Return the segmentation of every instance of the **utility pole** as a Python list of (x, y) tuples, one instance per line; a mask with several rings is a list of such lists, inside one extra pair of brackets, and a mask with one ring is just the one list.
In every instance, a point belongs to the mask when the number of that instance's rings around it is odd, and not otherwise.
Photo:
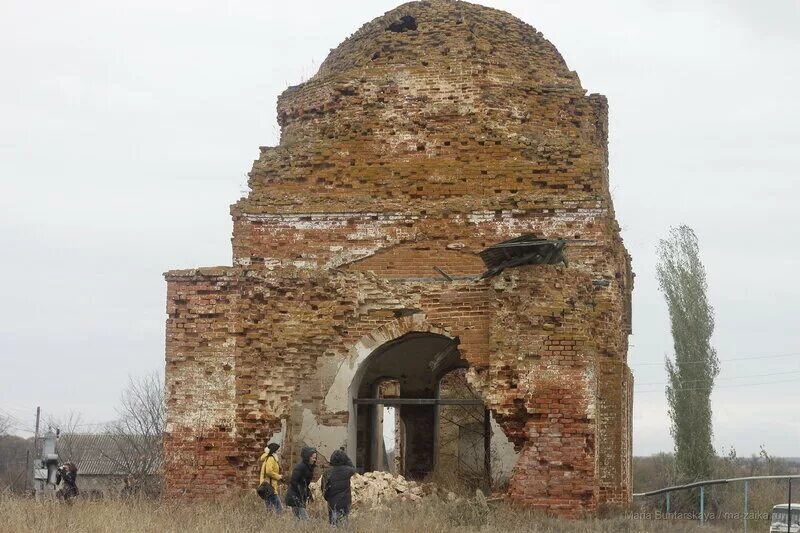
[(40, 426), (40, 415), (41, 411), (39, 406), (37, 406), (36, 411), (35, 431), (34, 442), (34, 455), (36, 455), (38, 448), (39, 424)]
[[(39, 406), (37, 406), (36, 410), (35, 431), (33, 445), (33, 453), (34, 467), (27, 473), (30, 477), (31, 483), (31, 488), (36, 489), (35, 473), (34, 472), (35, 468), (35, 464), (37, 456), (38, 446), (38, 441), (40, 418), (41, 411)], [(26, 456), (26, 469), (29, 468), (27, 458)]]
[(30, 475), (31, 471), (30, 454), (29, 448), (26, 452), (25, 470), (25, 474), (23, 478), (24, 485), (23, 490), (26, 491), (29, 487)]

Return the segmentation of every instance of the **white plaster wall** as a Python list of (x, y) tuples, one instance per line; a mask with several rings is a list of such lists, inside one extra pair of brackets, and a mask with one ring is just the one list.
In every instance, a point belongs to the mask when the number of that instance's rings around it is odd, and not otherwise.
[(333, 452), (346, 444), (347, 438), (347, 427), (343, 426), (327, 426), (319, 423), (310, 409), (304, 408), (302, 415), (302, 421), (298, 440), (306, 445), (315, 447), (320, 454), (324, 455), (325, 460), (329, 459)]
[(513, 443), (508, 440), (503, 430), (492, 416), (490, 421), (492, 434), (491, 443), (491, 462), (493, 482), (497, 485), (502, 485), (506, 483), (510, 480), (513, 470), (516, 465), (520, 455), (514, 448)]

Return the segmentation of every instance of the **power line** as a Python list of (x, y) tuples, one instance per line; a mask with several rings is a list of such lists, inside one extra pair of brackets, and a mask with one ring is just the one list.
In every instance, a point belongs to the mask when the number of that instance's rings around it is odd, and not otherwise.
[(10, 412), (0, 407), (0, 414), (3, 414), (15, 427), (15, 429), (21, 429), (26, 428), (23, 430), (31, 432), (31, 426), (23, 420), (16, 416)]
[[(799, 374), (800, 370), (795, 371), (790, 371), (780, 372), (761, 374), (755, 374), (743, 376), (738, 376), (724, 377), (718, 379), (722, 380), (741, 379), (759, 377), (781, 376), (789, 374)], [(668, 385), (670, 382), (651, 382), (649, 383), (639, 383), (638, 385), (642, 386), (659, 385)], [(682, 383), (691, 383), (707, 381), (705, 377), (704, 379), (698, 379), (682, 381)]]
[(29, 408), (24, 408), (15, 406), (11, 406), (5, 403), (4, 406), (0, 407), (0, 411), (3, 411), (8, 414), (12, 416), (16, 416), (17, 418), (29, 416)]
[[(9, 427), (16, 430), (34, 434), (35, 432), (33, 424), (25, 421), (18, 416), (14, 414), (6, 408), (0, 407), (0, 416), (5, 416), (11, 423)], [(81, 422), (73, 424), (66, 424), (70, 427), (68, 429), (83, 427), (98, 427), (107, 425), (119, 421), (116, 419), (97, 422)], [(48, 425), (65, 422), (48, 416), (47, 421)], [(42, 410), (42, 418), (45, 419), (44, 414)]]
[[(785, 383), (798, 383), (798, 379), (793, 379), (791, 380), (783, 380), (753, 383), (726, 385), (721, 385), (715, 388), (729, 388), (744, 387)], [(702, 387), (698, 388), (688, 388), (673, 389), (674, 391), (679, 392), (702, 391), (709, 391), (709, 387)], [(656, 390), (638, 391), (638, 389), (635, 393), (648, 393), (665, 392), (662, 390)]]
[(9, 422), (8, 427), (28, 432), (32, 432), (32, 428), (28, 425), (25, 424), (20, 421), (13, 419), (9, 418), (8, 421)]
[(111, 420), (99, 422), (91, 422), (74, 424), (74, 427), (101, 426), (113, 423), (119, 421), (115, 419), (116, 420)]
[(5, 408), (0, 407), (0, 413), (6, 414), (4, 415), (11, 418), (19, 418), (10, 411)]
[(33, 434), (34, 432), (33, 430), (29, 429), (17, 425), (11, 424), (13, 425), (9, 425), (9, 428), (17, 431), (21, 431), (21, 432)]
[(29, 432), (33, 431), (31, 425), (30, 425), (18, 420), (9, 418), (10, 426)]
[[(784, 355), (754, 356), (749, 357), (735, 358), (720, 360), (720, 364), (727, 362), (740, 361), (747, 360), (770, 359), (796, 357), (800, 357), (800, 354), (786, 354)], [(664, 364), (662, 361), (657, 363), (634, 363), (629, 366), (659, 366)], [(687, 364), (707, 364), (706, 359), (701, 361), (681, 361), (680, 365)]]

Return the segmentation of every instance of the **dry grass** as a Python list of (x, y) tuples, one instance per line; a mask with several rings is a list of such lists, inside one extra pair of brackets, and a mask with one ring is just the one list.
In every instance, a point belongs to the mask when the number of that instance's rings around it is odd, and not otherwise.
[[(0, 497), (0, 532), (92, 532), (123, 531), (127, 533), (146, 532), (284, 532), (288, 531), (311, 532), (329, 530), (320, 506), (312, 509), (312, 520), (300, 524), (288, 513), (277, 516), (267, 514), (261, 502), (253, 494), (211, 503), (140, 501), (78, 501), (70, 507), (55, 501), (37, 501), (15, 497)], [(531, 510), (503, 505), (494, 505), (485, 513), (477, 506), (442, 502), (421, 505), (408, 504), (377, 512), (355, 512), (346, 531), (359, 532), (415, 532), (434, 533), (454, 531), (470, 532), (539, 533), (579, 532), (583, 533), (624, 532), (685, 533), (720, 530), (700, 527), (696, 524), (637, 520), (621, 516), (604, 519), (562, 520), (544, 517)]]

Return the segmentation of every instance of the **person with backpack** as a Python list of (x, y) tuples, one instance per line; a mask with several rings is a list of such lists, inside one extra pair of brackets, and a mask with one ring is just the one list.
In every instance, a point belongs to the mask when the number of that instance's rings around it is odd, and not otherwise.
[(351, 489), (351, 477), (357, 472), (351, 460), (343, 450), (339, 449), (333, 452), (330, 459), (330, 467), (325, 473), (322, 480), (321, 486), (324, 497), (328, 505), (329, 521), (331, 525), (335, 527), (346, 522), (352, 502)]
[(292, 510), (296, 518), (300, 520), (308, 520), (309, 516), (306, 508), (309, 501), (313, 499), (309, 486), (312, 480), (317, 461), (317, 452), (315, 448), (311, 447), (303, 447), (301, 450), (301, 461), (294, 466), (290, 479), (289, 486), (285, 498), (285, 502)]
[(280, 473), (280, 466), (277, 458), (276, 453), (280, 446), (278, 443), (269, 443), (260, 458), (261, 465), (257, 492), (264, 501), (268, 511), (277, 513), (282, 511), (282, 505), (278, 493), (278, 482), (283, 480), (283, 476)]

